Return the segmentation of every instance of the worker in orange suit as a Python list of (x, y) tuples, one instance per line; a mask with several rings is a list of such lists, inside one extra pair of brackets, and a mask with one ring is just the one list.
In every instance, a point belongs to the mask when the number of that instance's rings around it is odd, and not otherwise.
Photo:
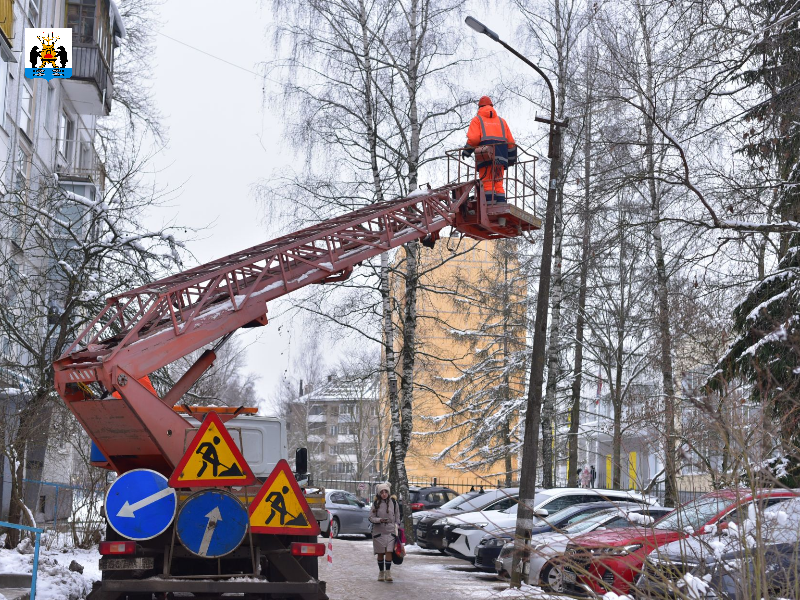
[(503, 180), (506, 168), (515, 164), (517, 157), (517, 148), (511, 131), (504, 119), (500, 118), (493, 106), (492, 100), (487, 96), (479, 98), (477, 115), (472, 120), (468, 129), (466, 146), (462, 151), (462, 158), (468, 158), (474, 151), (476, 155), (476, 167), (478, 175), (482, 182), (487, 202), (506, 202)]

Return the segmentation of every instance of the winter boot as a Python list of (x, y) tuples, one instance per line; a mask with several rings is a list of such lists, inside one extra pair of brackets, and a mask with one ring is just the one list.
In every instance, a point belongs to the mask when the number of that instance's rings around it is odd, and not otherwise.
[(381, 571), (379, 572), (378, 581), (380, 582), (385, 581), (385, 571)]
[(390, 570), (389, 572), (388, 570), (384, 572), (385, 576), (384, 581), (389, 582), (393, 582), (393, 579)]

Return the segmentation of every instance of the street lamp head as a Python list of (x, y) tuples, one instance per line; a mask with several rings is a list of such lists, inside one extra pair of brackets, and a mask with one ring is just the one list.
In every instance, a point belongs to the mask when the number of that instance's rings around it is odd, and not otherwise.
[(496, 42), (500, 41), (499, 35), (494, 32), (488, 28), (483, 24), (472, 17), (468, 16), (465, 20), (466, 24), (475, 31), (486, 35)]

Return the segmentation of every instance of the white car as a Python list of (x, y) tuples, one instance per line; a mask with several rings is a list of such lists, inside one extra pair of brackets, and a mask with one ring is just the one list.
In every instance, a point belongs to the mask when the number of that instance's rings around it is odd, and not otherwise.
[[(539, 535), (532, 544), (528, 562), (522, 570), (528, 574), (527, 581), (532, 585), (540, 585), (544, 590), (560, 593), (564, 591), (562, 568), (556, 559), (563, 555), (569, 542), (575, 537), (595, 530), (625, 528), (650, 524), (674, 509), (648, 506), (639, 508), (614, 508), (595, 513), (564, 527), (562, 532), (552, 532)], [(513, 550), (513, 542), (504, 546), (497, 560), (496, 569), (499, 575), (510, 573)]]
[[(449, 530), (445, 537), (446, 546), (445, 551), (452, 556), (474, 562), (481, 541), (487, 533), (498, 533), (510, 530), (516, 527), (517, 503), (504, 511), (484, 511), (449, 517), (444, 522)], [(534, 501), (534, 514), (539, 517), (546, 517), (574, 504), (606, 500), (634, 502), (650, 505), (656, 504), (655, 500), (631, 491), (577, 488), (553, 488), (535, 493)]]

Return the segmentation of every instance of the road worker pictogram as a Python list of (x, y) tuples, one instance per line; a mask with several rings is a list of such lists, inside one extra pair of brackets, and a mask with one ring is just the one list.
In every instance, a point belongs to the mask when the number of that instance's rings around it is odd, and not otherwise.
[(295, 535), (319, 535), (319, 527), (300, 489), (287, 461), (280, 460), (256, 496), (249, 508), (251, 530), (256, 533), (275, 533)]
[(176, 488), (227, 485), (248, 485), (255, 482), (255, 478), (249, 466), (216, 413), (208, 413), (171, 477), (168, 484)]

